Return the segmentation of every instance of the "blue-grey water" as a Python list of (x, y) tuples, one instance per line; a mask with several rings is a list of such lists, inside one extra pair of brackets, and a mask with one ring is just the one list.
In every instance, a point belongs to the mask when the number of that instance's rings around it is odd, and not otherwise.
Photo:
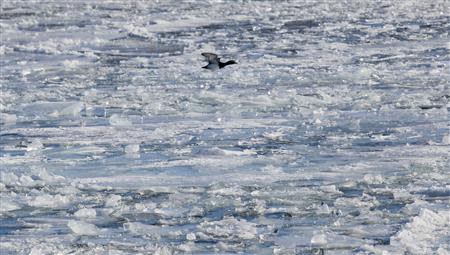
[[(0, 17), (1, 44), (0, 151), (1, 163), (0, 254), (418, 254), (448, 254), (450, 250), (450, 164), (449, 105), (450, 95), (450, 3), (446, 1), (191, 1), (11, 1), (2, 1)], [(233, 58), (239, 63), (216, 71), (205, 70), (201, 52), (216, 52), (225, 61)]]

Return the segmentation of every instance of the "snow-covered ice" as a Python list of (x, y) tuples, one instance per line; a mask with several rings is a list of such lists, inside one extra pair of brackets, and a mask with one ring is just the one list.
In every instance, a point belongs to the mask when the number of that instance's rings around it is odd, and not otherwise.
[[(450, 250), (450, 148), (450, 72), (450, 2), (445, 0), (429, 1), (133, 1), (27, 1), (2, 1), (0, 16), (0, 167), (0, 254), (7, 254), (307, 254), (448, 254)], [(233, 59), (239, 63), (213, 72), (203, 69), (202, 52), (217, 52), (224, 60)]]

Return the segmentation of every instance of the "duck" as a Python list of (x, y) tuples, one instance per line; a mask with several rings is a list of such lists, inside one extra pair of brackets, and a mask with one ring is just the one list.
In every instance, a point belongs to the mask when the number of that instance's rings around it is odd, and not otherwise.
[(223, 68), (228, 65), (237, 64), (237, 62), (233, 60), (230, 60), (226, 62), (221, 62), (220, 59), (217, 54), (211, 53), (201, 53), (202, 56), (204, 56), (206, 61), (208, 61), (208, 63), (207, 65), (202, 67), (203, 68), (211, 70), (215, 70)]

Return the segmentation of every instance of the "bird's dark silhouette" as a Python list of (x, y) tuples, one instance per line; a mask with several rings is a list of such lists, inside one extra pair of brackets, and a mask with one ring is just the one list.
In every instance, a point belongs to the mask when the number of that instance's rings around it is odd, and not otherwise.
[(237, 62), (233, 60), (230, 60), (226, 62), (220, 62), (220, 59), (217, 54), (211, 53), (202, 53), (208, 63), (206, 66), (202, 67), (203, 68), (211, 70), (215, 70), (223, 68), (228, 65), (237, 64)]

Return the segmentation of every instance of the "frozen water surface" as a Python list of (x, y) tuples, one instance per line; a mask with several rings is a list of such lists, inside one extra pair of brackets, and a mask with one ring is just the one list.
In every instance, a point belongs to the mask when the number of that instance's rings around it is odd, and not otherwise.
[[(0, 18), (1, 108), (1, 201), (0, 248), (2, 254), (212, 254), (448, 254), (450, 247), (449, 115), (450, 13), (448, 1), (75, 1), (13, 1), (2, 1)], [(234, 59), (239, 63), (214, 72), (199, 68), (204, 64), (200, 52), (217, 52), (225, 60)]]

